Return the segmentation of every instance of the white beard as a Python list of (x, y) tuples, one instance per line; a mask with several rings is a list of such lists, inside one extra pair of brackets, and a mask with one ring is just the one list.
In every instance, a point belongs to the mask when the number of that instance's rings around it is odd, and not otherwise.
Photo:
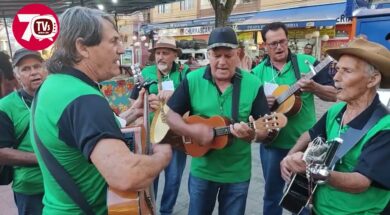
[(167, 71), (168, 65), (164, 63), (158, 63), (157, 66), (158, 70), (162, 72), (165, 72), (166, 69)]

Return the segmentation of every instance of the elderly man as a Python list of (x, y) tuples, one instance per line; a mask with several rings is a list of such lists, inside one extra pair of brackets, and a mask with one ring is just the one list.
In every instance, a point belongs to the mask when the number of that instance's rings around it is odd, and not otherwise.
[(238, 52), (237, 48), (238, 44), (237, 37), (233, 29), (229, 27), (215, 28), (210, 35), (208, 43), (208, 49), (210, 64), (206, 67), (190, 72), (168, 102), (170, 109), (167, 115), (167, 121), (172, 130), (183, 136), (190, 137), (202, 145), (209, 145), (214, 137), (213, 129), (207, 125), (199, 124), (188, 124), (183, 121), (182, 115), (188, 111), (192, 114), (207, 117), (221, 115), (235, 122), (229, 129), (233, 135), (231, 142), (228, 146), (222, 149), (210, 151), (203, 156), (192, 158), (189, 186), (190, 201), (189, 210), (189, 215), (207, 215), (212, 214), (217, 196), (219, 203), (219, 214), (245, 214), (245, 207), (251, 173), (251, 147), (249, 143), (255, 139), (261, 140), (267, 136), (267, 132), (249, 128), (246, 123), (251, 115), (256, 118), (269, 112), (263, 90), (258, 80), (251, 74), (236, 67)]
[[(173, 92), (184, 78), (186, 74), (190, 71), (188, 65), (180, 65), (175, 62), (175, 60), (181, 53), (181, 49), (177, 48), (175, 39), (172, 37), (162, 37), (156, 44), (154, 48), (150, 50), (151, 54), (155, 56), (156, 65), (145, 67), (142, 72), (142, 75), (145, 80), (152, 80), (156, 81), (156, 84), (150, 86), (149, 91), (149, 102), (153, 112), (163, 106), (161, 105), (166, 103), (171, 96)], [(171, 161), (164, 171), (165, 173), (165, 183), (161, 201), (160, 213), (163, 215), (167, 215), (172, 214), (176, 201), (180, 187), (182, 175), (186, 164), (186, 155), (183, 151), (173, 148)], [(132, 99), (136, 99), (138, 95), (137, 87), (132, 94)], [(155, 191), (157, 194), (158, 182), (158, 177), (155, 183)], [(152, 119), (155, 114), (151, 114)]]
[(42, 201), (44, 191), (42, 175), (35, 155), (31, 144), (29, 128), (31, 103), (36, 91), (46, 77), (47, 73), (43, 65), (43, 60), (38, 52), (31, 51), (26, 49), (19, 49), (14, 54), (13, 59), (14, 75), (22, 87), (20, 90), (13, 92), (0, 100), (0, 165), (6, 165), (1, 174), (9, 171), (11, 178), (1, 184), (8, 184), (12, 181), (12, 188), (14, 192), (14, 197), (18, 210), (18, 214), (24, 214), (41, 215), (43, 206)]
[(267, 91), (266, 95), (270, 107), (274, 106), (276, 97), (268, 93), (280, 85), (286, 85), (290, 86), (297, 83), (300, 88), (300, 98), (302, 102), (302, 107), (298, 113), (289, 117), (287, 126), (282, 129), (274, 141), (267, 145), (261, 143), (260, 150), (260, 156), (265, 184), (265, 190), (263, 198), (263, 213), (269, 215), (282, 215), (282, 209), (278, 204), (283, 194), (284, 182), (280, 174), (280, 168), (279, 163), (285, 157), (300, 135), (314, 125), (316, 117), (315, 113), (314, 94), (325, 101), (335, 101), (335, 90), (332, 79), (326, 70), (319, 72), (314, 78), (309, 80), (299, 77), (311, 71), (305, 62), (307, 61), (313, 64), (317, 63), (315, 58), (309, 55), (297, 54), (293, 54), (288, 48), (288, 37), (287, 27), (282, 23), (276, 22), (269, 24), (262, 29), (262, 34), (269, 56), (251, 71), (259, 78)]
[[(336, 163), (334, 169), (328, 172), (325, 185), (319, 185), (314, 195), (314, 210), (316, 214), (380, 214), (390, 199), (390, 174), (387, 170), (390, 165), (389, 155), (390, 151), (390, 118), (389, 111), (381, 103), (376, 92), (378, 87), (390, 88), (390, 53), (384, 46), (362, 39), (355, 39), (345, 47), (327, 50), (328, 54), (338, 60), (336, 68), (337, 72), (334, 79), (337, 90), (337, 99), (341, 101), (330, 108), (314, 126), (313, 128), (303, 134), (281, 163), (281, 174), (286, 181), (290, 180), (291, 174), (306, 171), (306, 165), (302, 158), (303, 150), (307, 148), (309, 142), (317, 137), (321, 137), (328, 141), (339, 137), (351, 129), (362, 130), (371, 118), (375, 117), (368, 130), (363, 132), (364, 136), (354, 142), (348, 142), (346, 138), (343, 144), (351, 144), (352, 148), (344, 152)], [(372, 113), (378, 110), (384, 111), (381, 115)]]
[[(98, 10), (80, 7), (73, 7), (68, 9), (61, 15), (60, 20), (61, 31), (55, 43), (53, 55), (48, 62), (47, 66), (51, 74), (42, 85), (33, 102), (31, 127), (34, 131), (33, 147), (37, 155), (45, 183), (44, 207), (43, 214), (107, 214), (107, 185), (116, 190), (125, 192), (138, 190), (147, 188), (170, 161), (171, 149), (169, 145), (156, 145), (153, 149), (153, 155), (145, 155), (133, 154), (126, 144), (115, 116), (107, 101), (100, 91), (98, 83), (120, 74), (119, 62), (120, 56), (125, 51), (118, 32), (113, 21), (112, 17)], [(138, 99), (132, 108), (141, 108), (142, 101)], [(137, 117), (129, 115), (133, 119)]]

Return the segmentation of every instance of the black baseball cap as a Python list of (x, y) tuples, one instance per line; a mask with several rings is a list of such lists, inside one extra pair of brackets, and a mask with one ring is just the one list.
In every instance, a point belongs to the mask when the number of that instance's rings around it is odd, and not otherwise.
[(209, 36), (208, 45), (207, 49), (212, 49), (218, 47), (238, 48), (238, 43), (237, 36), (234, 30), (230, 27), (218, 27), (213, 30)]
[(18, 49), (14, 54), (12, 60), (12, 66), (15, 67), (16, 67), (23, 58), (28, 57), (34, 57), (39, 60), (42, 61), (43, 61), (43, 58), (42, 58), (40, 53), (36, 51), (32, 51), (24, 48), (20, 49)]

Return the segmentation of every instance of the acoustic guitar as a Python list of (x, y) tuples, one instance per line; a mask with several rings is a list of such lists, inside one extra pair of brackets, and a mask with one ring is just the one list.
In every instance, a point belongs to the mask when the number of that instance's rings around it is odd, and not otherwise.
[(313, 172), (318, 172), (318, 167), (329, 169), (333, 168), (329, 166), (331, 163), (337, 150), (342, 143), (342, 139), (336, 138), (335, 140), (327, 142), (321, 142), (315, 145), (315, 140), (313, 140), (313, 144), (305, 151), (303, 158), (307, 165), (307, 169), (306, 174), (300, 173), (294, 174), (290, 183), (285, 191), (283, 196), (279, 204), (281, 206), (285, 209), (295, 214), (300, 214), (304, 208), (308, 206), (311, 201), (312, 196), (317, 188), (317, 185), (323, 182), (320, 180), (318, 180), (311, 176)]
[[(286, 85), (282, 85), (278, 87), (274, 90), (272, 94), (276, 99), (275, 103), (271, 110), (276, 112), (283, 113), (287, 116), (292, 116), (296, 114), (300, 111), (302, 106), (302, 102), (298, 92), (300, 88), (296, 82), (294, 85), (290, 86)], [(327, 56), (324, 60), (315, 67), (313, 67), (308, 61), (304, 62), (310, 66), (310, 72), (306, 74), (303, 78), (309, 80), (313, 78), (317, 73), (333, 62), (333, 57)]]
[[(228, 144), (229, 136), (227, 136), (231, 134), (230, 127), (230, 121), (226, 118), (220, 116), (216, 116), (209, 118), (205, 118), (195, 115), (194, 115), (184, 118), (185, 122), (189, 124), (203, 124), (212, 127), (214, 131), (215, 137), (212, 143), (204, 146), (198, 144), (195, 140), (188, 137), (183, 137), (184, 148), (188, 154), (194, 157), (199, 157), (204, 155), (212, 149), (220, 149), (224, 148)], [(253, 129), (268, 130), (273, 130), (283, 128), (287, 123), (287, 118), (281, 113), (273, 113), (273, 114), (262, 117), (253, 122), (247, 123), (249, 127)]]
[[(154, 192), (153, 183), (147, 189), (139, 191), (127, 192), (119, 191), (112, 188), (108, 188), (107, 200), (108, 214), (111, 215), (156, 215), (156, 209)], [(149, 116), (148, 91), (146, 90), (144, 97), (144, 122), (143, 126), (126, 128), (122, 129), (128, 148), (135, 153), (140, 154), (151, 154), (152, 150), (149, 133)], [(142, 77), (134, 77), (139, 79), (137, 86), (147, 88), (155, 82), (149, 82), (143, 81)], [(141, 72), (138, 70), (138, 76)]]

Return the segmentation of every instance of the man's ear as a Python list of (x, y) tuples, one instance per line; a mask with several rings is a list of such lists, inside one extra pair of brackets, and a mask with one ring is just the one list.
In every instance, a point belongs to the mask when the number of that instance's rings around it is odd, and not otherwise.
[(80, 56), (82, 56), (82, 58), (87, 58), (89, 57), (89, 53), (88, 48), (85, 44), (84, 46), (84, 39), (82, 38), (77, 38), (75, 43), (76, 43), (75, 45), (76, 49)]
[(369, 87), (367, 88), (371, 88), (379, 85), (381, 81), (382, 75), (381, 76), (380, 72), (375, 72), (374, 74), (370, 76), (369, 81), (367, 86)]

